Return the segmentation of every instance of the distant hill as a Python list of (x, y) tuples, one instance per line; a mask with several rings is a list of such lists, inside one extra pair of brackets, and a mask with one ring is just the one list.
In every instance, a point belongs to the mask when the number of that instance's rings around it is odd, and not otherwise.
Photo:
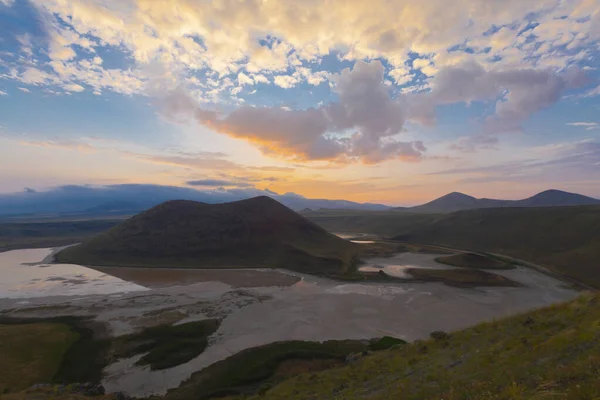
[(445, 246), (474, 251), (499, 253), (541, 265), (590, 286), (600, 289), (600, 205), (593, 206), (501, 208), (468, 210), (442, 214), (423, 214), (398, 212), (328, 213), (314, 213), (307, 216), (314, 222), (333, 232), (351, 232), (375, 234), (405, 242)]
[(546, 207), (567, 206), (590, 205), (600, 204), (600, 200), (578, 194), (552, 189), (537, 194), (531, 197), (521, 200), (505, 200), (482, 198), (479, 199), (462, 193), (454, 192), (443, 196), (425, 204), (418, 206), (406, 208), (395, 208), (394, 211), (402, 211), (418, 213), (445, 213), (463, 210), (487, 208), (518, 207)]
[(116, 200), (114, 201), (110, 201), (85, 209), (83, 213), (89, 213), (91, 214), (108, 212), (109, 213), (136, 212), (142, 211), (145, 207), (140, 204), (135, 202), (120, 200)]
[(79, 245), (65, 249), (56, 255), (57, 262), (104, 266), (193, 267), (216, 268), (265, 267), (284, 268), (314, 273), (333, 272), (342, 272), (353, 262), (359, 246), (339, 238), (274, 200), (265, 196), (229, 203), (211, 204), (189, 201), (169, 201), (137, 215)]

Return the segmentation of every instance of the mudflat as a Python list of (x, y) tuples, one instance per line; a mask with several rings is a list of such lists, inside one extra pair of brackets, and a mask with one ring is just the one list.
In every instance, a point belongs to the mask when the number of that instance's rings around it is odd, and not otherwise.
[(202, 282), (222, 282), (234, 288), (290, 286), (300, 281), (300, 277), (271, 270), (242, 269), (230, 270), (208, 269), (199, 269), (147, 268), (117, 267), (91, 267), (96, 270), (115, 277), (149, 288), (158, 288), (179, 285), (187, 285)]

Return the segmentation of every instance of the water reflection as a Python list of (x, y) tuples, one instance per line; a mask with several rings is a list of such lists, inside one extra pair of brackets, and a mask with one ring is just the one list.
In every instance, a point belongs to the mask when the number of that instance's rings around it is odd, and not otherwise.
[(68, 264), (36, 264), (52, 253), (52, 249), (28, 249), (24, 250), (17, 250), (0, 253), (0, 298), (23, 298), (67, 295), (110, 294), (115, 293), (147, 290), (146, 288), (120, 279), (86, 267)]

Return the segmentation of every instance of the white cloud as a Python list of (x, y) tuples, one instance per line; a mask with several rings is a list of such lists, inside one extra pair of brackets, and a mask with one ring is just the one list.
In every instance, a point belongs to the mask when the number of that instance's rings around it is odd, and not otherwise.
[(573, 122), (565, 124), (569, 126), (579, 127), (583, 128), (587, 130), (593, 130), (600, 129), (600, 125), (598, 123), (594, 122)]
[(587, 91), (584, 95), (584, 97), (591, 97), (600, 96), (600, 85), (598, 85), (598, 86)]
[(299, 79), (293, 76), (287, 75), (279, 75), (274, 77), (274, 83), (278, 86), (288, 89), (294, 87), (299, 81)]
[(262, 74), (253, 74), (252, 77), (253, 81), (257, 83), (269, 83), (269, 81), (267, 77), (266, 77)]
[(240, 72), (237, 77), (238, 83), (241, 85), (252, 85), (254, 84), (254, 80), (243, 72)]
[(0, 4), (4, 4), (2, 5), (9, 7), (13, 5), (14, 4), (14, 0), (0, 0)]
[[(421, 141), (400, 141), (394, 137), (402, 132), (405, 115), (403, 104), (391, 98), (388, 87), (384, 83), (384, 67), (378, 60), (369, 63), (357, 62), (353, 69), (346, 69), (334, 78), (338, 101), (320, 107), (301, 110), (273, 107), (239, 107), (224, 117), (216, 112), (199, 107), (193, 99), (181, 92), (176, 92), (167, 100), (165, 111), (169, 116), (188, 115), (212, 130), (255, 143), (264, 153), (299, 160), (330, 160), (340, 162), (360, 162), (368, 164), (377, 163), (387, 159), (401, 159), (407, 161), (419, 161), (427, 150)], [(345, 132), (353, 132), (349, 137)]]
[(67, 84), (63, 86), (64, 89), (71, 92), (81, 92), (85, 90), (83, 86), (77, 84), (71, 83), (72, 84)]
[(495, 114), (487, 120), (487, 128), (494, 132), (516, 130), (520, 129), (521, 123), (533, 114), (557, 102), (566, 90), (579, 87), (585, 82), (583, 74), (575, 69), (557, 73), (550, 70), (520, 69), (490, 70), (475, 62), (469, 62), (455, 66), (442, 68), (431, 81), (431, 92), (419, 94), (410, 97), (410, 118), (423, 123), (432, 123), (435, 117), (434, 108), (438, 105), (462, 102), (469, 104), (474, 101), (496, 101), (496, 107)]
[(38, 84), (47, 83), (52, 79), (51, 75), (43, 71), (33, 67), (29, 67), (24, 70), (21, 75), (21, 81), (25, 83), (32, 84)]
[(565, 124), (571, 126), (584, 127), (589, 127), (598, 126), (598, 123), (594, 122), (573, 122), (571, 123), (570, 123)]
[[(265, 75), (275, 74), (275, 84), (288, 89), (303, 81), (317, 86), (329, 79), (329, 73), (314, 70), (325, 55), (339, 52), (342, 59), (353, 60), (381, 58), (390, 64), (390, 76), (399, 86), (408, 83), (410, 71), (404, 71), (410, 53), (422, 54), (412, 66), (432, 78), (445, 66), (456, 65), (471, 57), (484, 66), (495, 69), (541, 67), (563, 68), (577, 59), (577, 51), (593, 44), (600, 34), (600, 4), (593, 0), (574, 0), (560, 3), (555, 0), (491, 2), (487, 0), (457, 0), (450, 8), (445, 0), (409, 0), (403, 1), (373, 0), (366, 6), (363, 1), (323, 0), (301, 3), (280, 1), (266, 2), (245, 2), (224, 8), (221, 2), (199, 3), (195, 0), (174, 0), (167, 2), (144, 0), (125, 0), (121, 2), (107, 2), (100, 0), (31, 0), (42, 14), (49, 33), (48, 56), (56, 62), (63, 62), (68, 69), (80, 69), (78, 54), (94, 53), (97, 46), (113, 46), (122, 50), (135, 62), (130, 70), (93, 71), (90, 75), (79, 73), (80, 82), (127, 94), (151, 90), (155, 80), (166, 80), (170, 89), (187, 80), (191, 71), (202, 70), (216, 74), (217, 80), (241, 78), (244, 84), (269, 82)], [(490, 54), (468, 54), (462, 51), (447, 52), (449, 47), (466, 45), (491, 47)], [(537, 38), (526, 43), (517, 35), (528, 22), (538, 23), (531, 31)], [(491, 26), (501, 27), (496, 33), (484, 36)], [(92, 64), (101, 65), (101, 59), (94, 57)], [(209, 97), (221, 96), (213, 92)], [(229, 88), (220, 91), (228, 94)]]
[(19, 90), (26, 93), (30, 93), (31, 91), (27, 88), (22, 87), (18, 87), (18, 91)]
[(8, 95), (8, 93), (4, 91), (0, 90), (0, 96), (4, 96)]

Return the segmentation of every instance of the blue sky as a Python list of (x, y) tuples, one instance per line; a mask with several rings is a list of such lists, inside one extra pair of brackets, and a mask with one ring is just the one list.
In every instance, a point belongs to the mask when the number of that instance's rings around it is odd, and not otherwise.
[(63, 185), (155, 184), (188, 187), (191, 180), (205, 182), (198, 190), (270, 189), (280, 193), (294, 192), (305, 196), (402, 205), (417, 204), (453, 190), (481, 197), (522, 198), (551, 187), (600, 197), (600, 4), (594, 0), (495, 1), (473, 0), (419, 2), (415, 0), (366, 2), (339, 0), (306, 2), (173, 0), (165, 3), (146, 0), (0, 0), (0, 193), (20, 192), (26, 187), (44, 190)]

